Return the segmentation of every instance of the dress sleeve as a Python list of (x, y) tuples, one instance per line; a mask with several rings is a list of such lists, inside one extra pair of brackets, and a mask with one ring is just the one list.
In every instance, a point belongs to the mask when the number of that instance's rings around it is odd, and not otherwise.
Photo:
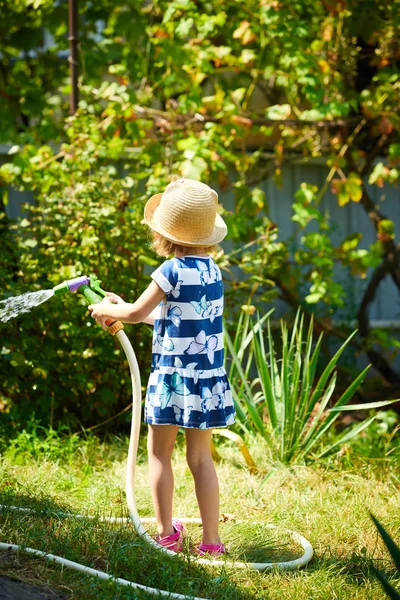
[(178, 278), (178, 273), (176, 263), (172, 260), (167, 260), (157, 269), (151, 274), (151, 278), (156, 282), (163, 291), (167, 294), (171, 293), (175, 288), (177, 284)]

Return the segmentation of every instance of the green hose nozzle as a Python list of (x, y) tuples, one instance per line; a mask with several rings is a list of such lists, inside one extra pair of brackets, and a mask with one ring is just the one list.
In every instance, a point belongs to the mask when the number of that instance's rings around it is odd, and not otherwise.
[[(60, 295), (69, 292), (75, 292), (80, 288), (88, 304), (96, 304), (101, 302), (104, 297), (106, 297), (106, 292), (100, 287), (101, 281), (93, 273), (89, 277), (83, 276), (70, 280), (64, 282), (54, 287), (53, 291), (55, 295)], [(122, 323), (110, 319), (107, 323), (108, 331), (113, 335), (123, 327)]]
[(80, 287), (82, 290), (89, 303), (98, 303), (107, 295), (100, 287), (101, 282), (95, 275), (91, 274), (89, 277), (85, 276), (78, 277), (64, 282), (55, 286), (53, 289), (54, 294), (57, 295), (63, 294), (69, 292), (76, 292)]

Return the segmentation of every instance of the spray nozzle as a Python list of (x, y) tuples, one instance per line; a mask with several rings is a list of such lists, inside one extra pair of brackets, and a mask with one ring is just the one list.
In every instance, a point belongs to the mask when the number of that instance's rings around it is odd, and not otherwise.
[[(96, 304), (102, 301), (103, 298), (106, 297), (106, 292), (100, 287), (101, 281), (93, 273), (89, 277), (85, 276), (78, 277), (64, 282), (54, 287), (53, 291), (56, 296), (68, 292), (76, 292), (80, 287), (88, 304)], [(123, 327), (122, 323), (110, 319), (107, 323), (109, 332), (113, 335)]]
[(100, 288), (101, 281), (94, 275), (92, 274), (89, 276), (82, 276), (69, 280), (57, 285), (53, 289), (54, 294), (57, 295), (63, 294), (67, 292), (75, 292), (80, 288), (89, 304), (99, 303), (106, 296), (106, 292)]
[(90, 279), (86, 276), (82, 276), (64, 282), (54, 287), (53, 290), (54, 294), (57, 295), (62, 294), (68, 292), (75, 292), (83, 285), (90, 285)]
[(69, 280), (57, 285), (53, 289), (54, 294), (58, 295), (69, 292), (76, 292), (80, 287), (84, 286), (88, 286), (93, 292), (97, 293), (100, 297), (105, 297), (106, 293), (102, 290), (100, 286), (101, 282), (93, 273), (89, 276), (82, 276)]

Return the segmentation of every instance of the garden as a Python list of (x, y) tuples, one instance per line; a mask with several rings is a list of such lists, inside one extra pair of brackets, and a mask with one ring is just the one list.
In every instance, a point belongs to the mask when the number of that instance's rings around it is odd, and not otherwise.
[[(70, 5), (49, 0), (20, 0), (4, 7), (0, 28), (0, 276), (2, 284), (0, 300), (0, 543), (19, 545), (19, 552), (0, 551), (0, 584), (12, 598), (151, 598), (152, 592), (118, 584), (117, 578), (191, 598), (228, 599), (375, 599), (400, 597), (400, 397), (399, 328), (400, 252), (398, 243), (400, 158), (400, 2), (305, 0), (289, 3), (268, 0), (212, 2), (177, 0), (77, 2), (77, 31), (67, 30)], [(224, 324), (225, 363), (236, 411), (235, 425), (213, 432), (212, 450), (220, 484), (220, 532), (229, 552), (220, 565), (199, 564), (192, 551), (201, 539), (200, 525), (188, 521), (184, 552), (171, 557), (155, 551), (130, 523), (125, 486), (132, 408), (131, 365), (118, 340), (94, 323), (83, 293), (54, 295), (52, 290), (63, 282), (90, 275), (131, 303), (146, 289), (161, 261), (152, 248), (142, 213), (147, 200), (180, 178), (203, 181), (216, 190), (229, 234), (212, 255), (223, 276), (225, 295)], [(193, 481), (185, 460), (185, 440), (180, 431), (174, 453), (174, 513), (186, 519), (199, 517)], [(148, 480), (147, 427), (141, 423), (136, 464), (136, 503), (140, 518), (154, 517)], [(143, 400), (151, 364), (152, 326), (142, 323), (124, 326), (139, 363)], [(108, 581), (63, 567), (23, 550), (31, 548), (65, 558), (111, 575)], [(303, 551), (293, 530), (311, 543), (314, 558), (300, 569), (284, 570), (278, 564), (299, 559)], [(234, 567), (233, 562), (273, 564), (263, 571)], [(76, 88), (70, 62), (76, 50), (78, 77)], [(153, 537), (155, 522), (144, 523)]]

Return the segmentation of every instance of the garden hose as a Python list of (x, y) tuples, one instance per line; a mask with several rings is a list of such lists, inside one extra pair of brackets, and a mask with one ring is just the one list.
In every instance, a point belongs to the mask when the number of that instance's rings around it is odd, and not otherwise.
[[(125, 353), (129, 366), (132, 384), (132, 410), (131, 431), (127, 463), (126, 482), (126, 494), (129, 513), (136, 532), (148, 542), (153, 548), (170, 556), (176, 556), (176, 553), (160, 545), (149, 535), (144, 527), (143, 522), (155, 521), (155, 519), (140, 519), (137, 511), (135, 497), (135, 481), (136, 461), (140, 430), (142, 401), (140, 373), (135, 353), (121, 323), (117, 321), (110, 321), (108, 331), (117, 337)], [(140, 589), (152, 595), (159, 595), (179, 600), (206, 600), (197, 597), (160, 590), (119, 578), (115, 578), (108, 574), (66, 559), (34, 549), (19, 546), (12, 544), (0, 543), (0, 550), (8, 550), (14, 552), (22, 551), (46, 558), (48, 560), (102, 579), (112, 580), (121, 585)], [(311, 559), (313, 555), (313, 550), (311, 545), (303, 536), (290, 530), (286, 530), (290, 537), (303, 548), (304, 552), (302, 556), (294, 560), (275, 563), (249, 563), (237, 561), (231, 561), (227, 558), (217, 560), (212, 558), (202, 558), (198, 556), (191, 556), (191, 561), (210, 566), (230, 566), (238, 568), (247, 568), (262, 571), (269, 569), (294, 570), (305, 566)], [(106, 294), (100, 287), (100, 282), (94, 275), (88, 277), (81, 277), (59, 285), (54, 288), (55, 295), (67, 292), (73, 292), (80, 288), (89, 304), (99, 303)], [(200, 518), (180, 518), (181, 522), (192, 523), (202, 523)], [(22, 507), (0, 506), (0, 509), (31, 511)], [(104, 520), (113, 521), (120, 521), (125, 519), (110, 518)], [(80, 518), (88, 518), (81, 515), (63, 515)], [(266, 525), (270, 529), (277, 527), (273, 525)], [(240, 523), (245, 521), (235, 521)]]

